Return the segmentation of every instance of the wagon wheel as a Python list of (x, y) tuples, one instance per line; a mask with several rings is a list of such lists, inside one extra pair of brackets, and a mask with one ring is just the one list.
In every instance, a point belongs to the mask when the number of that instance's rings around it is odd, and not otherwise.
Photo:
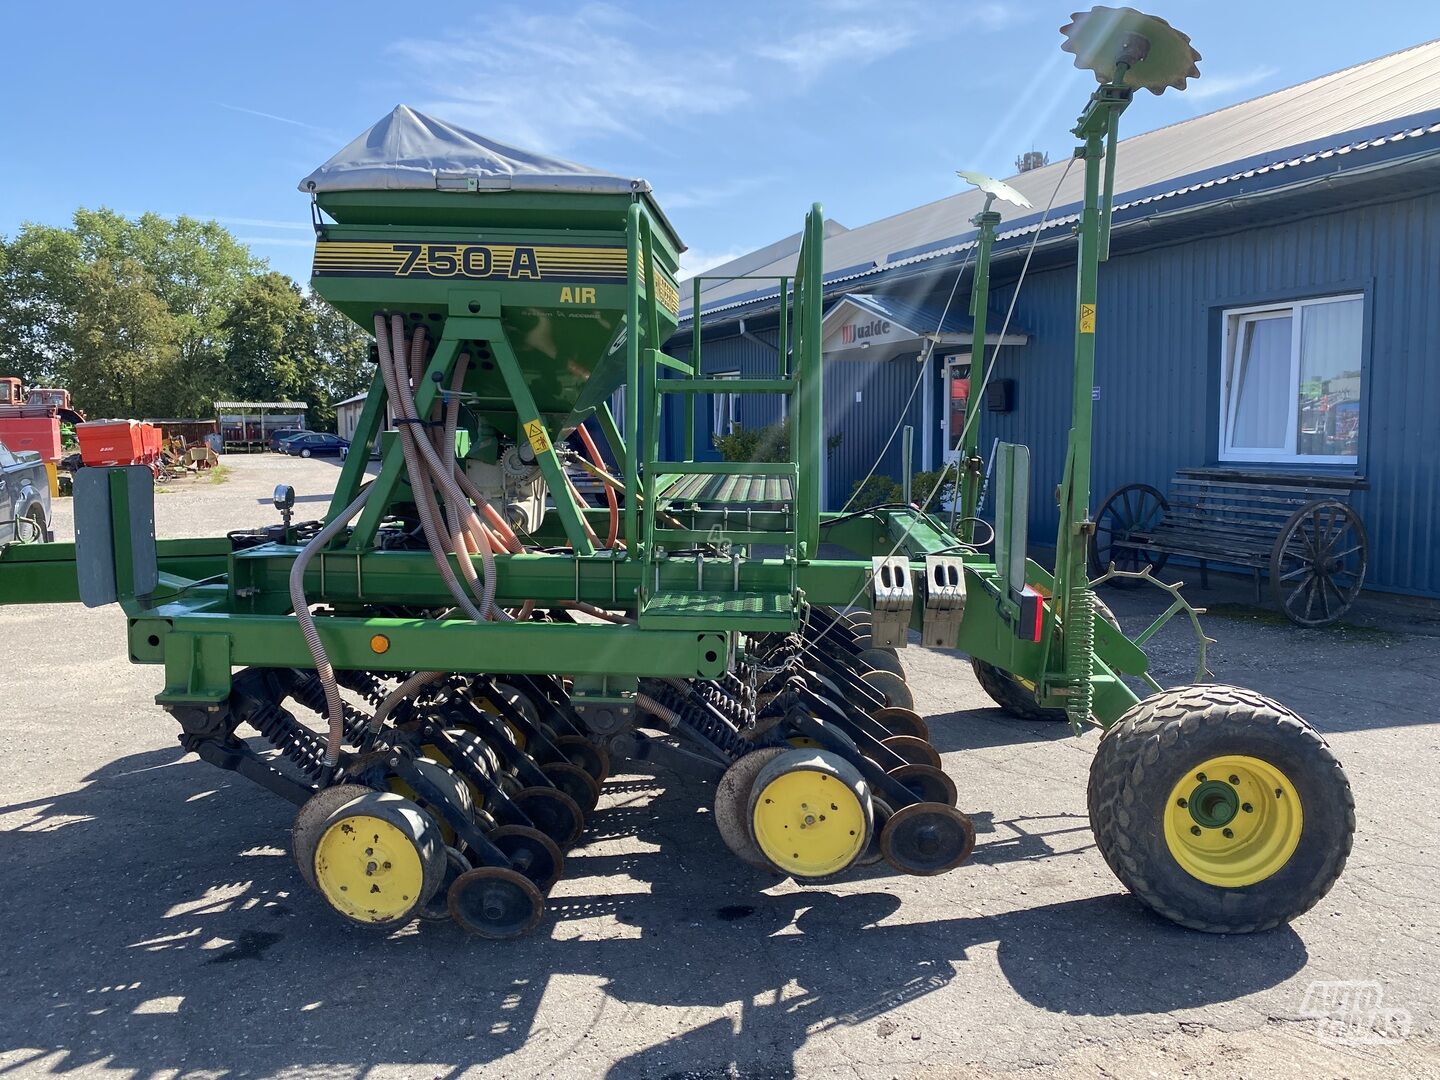
[(1270, 564), (1271, 589), (1278, 604), (1290, 619), (1300, 626), (1315, 627), (1331, 624), (1349, 608), (1362, 587), (1368, 562), (1368, 537), (1361, 517), (1349, 505), (1335, 500), (1323, 500), (1303, 506), (1288, 519), (1273, 547)]
[[(1168, 557), (1165, 552), (1150, 552), (1127, 546), (1123, 543), (1131, 534), (1151, 532), (1163, 519), (1170, 507), (1166, 498), (1158, 489), (1146, 484), (1130, 484), (1118, 488), (1107, 497), (1096, 516), (1089, 551), (1092, 577), (1104, 574), (1113, 563), (1118, 570), (1135, 573), (1142, 570), (1148, 565), (1153, 572), (1161, 571)], [(1116, 577), (1111, 582), (1118, 586), (1126, 579)]]

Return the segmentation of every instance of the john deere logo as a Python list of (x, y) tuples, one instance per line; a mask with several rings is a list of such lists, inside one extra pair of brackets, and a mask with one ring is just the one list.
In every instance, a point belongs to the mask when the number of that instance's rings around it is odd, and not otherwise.
[(892, 325), (888, 320), (876, 319), (865, 323), (847, 323), (841, 325), (841, 345), (850, 345), (865, 341), (871, 338), (884, 336), (891, 331)]

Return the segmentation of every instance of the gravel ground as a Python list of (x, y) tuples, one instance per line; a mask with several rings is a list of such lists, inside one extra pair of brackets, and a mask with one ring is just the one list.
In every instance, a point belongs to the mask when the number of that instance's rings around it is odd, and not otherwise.
[[(10, 767), (0, 806), (0, 1073), (15, 1075), (442, 1077), (866, 1077), (1439, 1076), (1440, 947), (1433, 795), (1440, 759), (1434, 703), (1440, 680), (1440, 623), (1433, 608), (1373, 603), (1343, 629), (1303, 631), (1235, 603), (1245, 592), (1212, 591), (1210, 664), (1219, 680), (1249, 685), (1291, 704), (1320, 728), (1346, 765), (1359, 809), (1355, 853), (1334, 892), (1293, 926), (1244, 939), (1185, 932), (1149, 914), (1122, 891), (1091, 843), (1083, 788), (1097, 736), (1009, 719), (990, 706), (961, 657), (911, 648), (903, 654), (917, 701), (981, 835), (970, 864), (938, 879), (871, 873), (820, 886), (773, 885), (729, 856), (708, 819), (709, 787), (667, 774), (614, 777), (534, 936), (498, 946), (467, 939), (452, 925), (418, 925), (383, 939), (346, 931), (299, 882), (287, 855), (290, 808), (244, 781), (180, 754), (172, 721), (153, 704), (159, 672), (127, 664), (119, 613), (63, 606), (0, 609), (0, 651), (8, 677), (0, 750)], [(167, 488), (155, 503), (162, 536), (203, 535), (273, 520), (269, 490), (288, 481), (318, 516), (336, 477), (334, 464), (268, 456), (233, 460), (227, 482), (186, 481)], [(1394, 1037), (1362, 1023), (1345, 1044), (1326, 1037), (1307, 1014), (1306, 988), (1325, 979), (1378, 983)], [(1161, 606), (1153, 596), (1111, 593), (1112, 605), (1133, 633)], [(1153, 650), (1167, 678), (1184, 678), (1192, 653), (1167, 630)], [(69, 506), (60, 505), (56, 531), (69, 537)]]

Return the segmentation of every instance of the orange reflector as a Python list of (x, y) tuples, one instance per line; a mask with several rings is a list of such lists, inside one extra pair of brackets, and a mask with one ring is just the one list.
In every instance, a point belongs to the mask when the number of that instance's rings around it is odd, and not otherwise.
[(390, 646), (389, 638), (381, 634), (375, 634), (370, 640), (370, 646), (373, 652), (377, 654), (383, 654), (387, 652)]

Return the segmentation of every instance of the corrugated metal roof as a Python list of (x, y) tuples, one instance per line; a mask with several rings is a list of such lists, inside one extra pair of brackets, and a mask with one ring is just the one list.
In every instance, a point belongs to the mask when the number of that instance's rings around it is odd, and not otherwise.
[[(1242, 176), (1251, 171), (1341, 147), (1332, 144), (1338, 136), (1440, 109), (1440, 38), (1365, 63), (1188, 120), (1122, 140), (1116, 168), (1116, 207), (1195, 188), (1219, 177)], [(969, 219), (983, 207), (984, 194), (969, 190), (828, 238), (824, 252), (827, 283), (848, 276), (838, 270), (855, 268), (854, 277), (951, 251), (970, 235)], [(1006, 181), (1041, 208), (1049, 202), (1067, 162), (1060, 161)], [(740, 281), (707, 289), (703, 307), (707, 311), (774, 290), (755, 290), (755, 282)], [(1083, 170), (1071, 169), (1055, 196), (1055, 206), (1062, 211), (1079, 202), (1083, 191)], [(776, 275), (794, 271), (789, 258), (756, 269), (751, 259), (746, 273)], [(1065, 221), (1059, 214), (1047, 221), (1047, 227)], [(724, 265), (708, 273), (729, 272)]]

